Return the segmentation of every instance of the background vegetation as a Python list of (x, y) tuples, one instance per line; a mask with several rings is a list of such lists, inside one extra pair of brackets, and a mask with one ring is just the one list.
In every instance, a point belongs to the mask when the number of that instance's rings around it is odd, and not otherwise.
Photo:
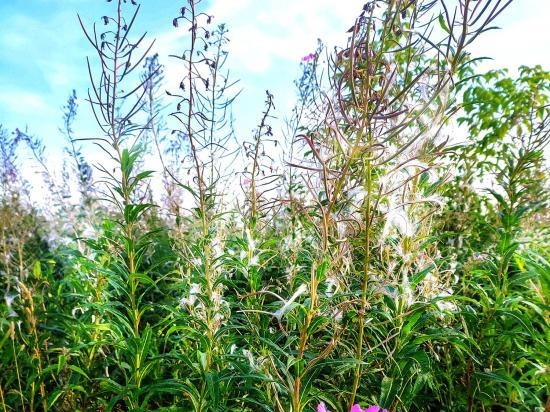
[[(522, 67), (517, 78), (503, 70), (480, 74), (467, 49), (506, 7), (506, 1), (368, 1), (349, 31), (348, 44), (331, 51), (322, 46), (303, 59), (296, 104), (282, 134), (273, 129), (274, 96), (266, 92), (265, 110), (252, 137), (236, 139), (230, 113), (239, 90), (226, 71), (228, 33), (224, 25), (214, 26), (199, 0), (189, 0), (176, 14), (172, 24), (189, 26), (188, 44), (175, 52), (172, 63), (181, 68), (180, 88), (163, 92), (163, 62), (149, 53), (147, 38), (131, 30), (140, 13), (135, 1), (117, 0), (105, 5), (106, 14), (95, 24), (80, 22), (90, 43), (88, 106), (79, 109), (75, 94), (70, 95), (63, 115), (66, 155), (61, 182), (50, 173), (41, 141), (28, 132), (0, 130), (0, 286), (4, 298), (0, 305), (0, 409), (4, 411), (313, 411), (321, 401), (332, 411), (347, 411), (354, 404), (376, 404), (394, 411), (548, 411), (548, 301), (550, 283), (547, 164), (544, 157), (550, 131), (550, 74), (539, 67)], [(92, 110), (102, 133), (91, 142), (105, 155), (101, 164), (89, 165), (71, 127), (80, 109)], [(32, 155), (47, 189), (45, 205), (32, 204), (29, 183), (22, 177), (19, 157)]]

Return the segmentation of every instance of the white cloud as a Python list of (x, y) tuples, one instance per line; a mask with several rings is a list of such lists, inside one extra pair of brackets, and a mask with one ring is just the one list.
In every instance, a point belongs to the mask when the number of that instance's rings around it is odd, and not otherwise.
[(11, 51), (11, 52), (19, 50), (22, 48), (27, 47), (31, 43), (28, 37), (23, 35), (22, 33), (18, 32), (9, 31), (4, 33), (0, 37), (0, 43), (3, 49)]
[(533, 66), (539, 64), (543, 66), (546, 70), (550, 70), (550, 32), (547, 21), (550, 14), (550, 0), (525, 0), (514, 2), (493, 22), (502, 29), (494, 30), (482, 34), (472, 46), (471, 51), (476, 56), (483, 56), (490, 57), (494, 60), (484, 62), (479, 69), (483, 70), (507, 67), (514, 70), (521, 65)]
[(0, 96), (0, 104), (4, 107), (6, 112), (17, 116), (41, 113), (50, 112), (50, 108), (44, 97), (40, 94), (23, 90), (3, 90)]
[[(344, 8), (336, 0), (267, 0), (260, 2), (248, 0), (214, 0), (207, 13), (214, 16), (213, 24), (227, 23), (230, 42), (228, 47), (232, 67), (243, 73), (261, 74), (271, 71), (279, 61), (293, 62), (297, 67), (302, 56), (309, 54), (317, 45), (317, 38), (321, 38), (329, 44), (342, 43), (346, 40), (346, 31), (360, 11), (363, 0), (348, 0)], [(184, 40), (187, 30), (183, 23), (181, 28), (163, 32), (156, 36), (157, 40), (155, 49), (162, 58), (179, 51), (178, 46), (184, 47)]]
[(260, 2), (252, 2), (248, 0), (231, 1), (223, 0), (215, 0), (207, 13), (214, 15), (217, 23), (224, 22), (228, 24), (231, 42), (229, 48), (232, 58), (237, 66), (252, 73), (261, 73), (271, 69), (277, 59), (298, 64), (301, 57), (311, 52), (316, 46), (316, 41), (319, 36), (329, 44), (346, 40), (345, 30), (351, 25), (361, 9), (363, 1), (349, 0), (344, 7), (336, 0), (304, 0), (300, 1), (284, 0), (267, 0)]

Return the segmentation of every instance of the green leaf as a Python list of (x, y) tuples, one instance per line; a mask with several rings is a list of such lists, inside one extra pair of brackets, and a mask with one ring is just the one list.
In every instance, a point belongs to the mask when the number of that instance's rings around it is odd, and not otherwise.
[(444, 18), (443, 14), (440, 14), (438, 18), (438, 21), (441, 28), (448, 34), (450, 33), (449, 28), (448, 28)]

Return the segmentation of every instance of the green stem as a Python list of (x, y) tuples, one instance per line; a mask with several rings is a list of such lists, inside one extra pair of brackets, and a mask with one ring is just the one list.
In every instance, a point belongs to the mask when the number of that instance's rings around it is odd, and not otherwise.
[(12, 344), (12, 348), (16, 370), (20, 397), (21, 402), (22, 410), (24, 412), (26, 411), (25, 404), (23, 396), (21, 381), (19, 366), (18, 361), (18, 357), (15, 348), (15, 326), (13, 320), (10, 324), (10, 332)]
[(366, 167), (366, 179), (367, 193), (365, 201), (366, 203), (364, 219), (366, 224), (365, 231), (365, 242), (364, 267), (361, 292), (361, 305), (358, 318), (359, 320), (359, 334), (357, 342), (356, 352), (355, 356), (358, 363), (355, 369), (352, 389), (350, 401), (350, 405), (354, 404), (362, 373), (362, 352), (364, 337), (364, 320), (367, 304), (367, 294), (370, 266), (371, 221), (371, 208), (372, 186), (372, 161), (368, 157)]

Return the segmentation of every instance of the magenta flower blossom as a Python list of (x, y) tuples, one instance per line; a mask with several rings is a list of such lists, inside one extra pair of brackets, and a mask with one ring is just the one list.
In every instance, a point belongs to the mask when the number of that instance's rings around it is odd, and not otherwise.
[[(350, 412), (388, 412), (388, 410), (387, 409), (383, 409), (377, 405), (373, 405), (364, 410), (361, 408), (359, 404), (356, 404), (351, 407)], [(327, 409), (325, 403), (321, 401), (317, 407), (317, 412), (331, 412), (331, 411)]]
[(318, 406), (317, 407), (317, 412), (330, 412), (326, 407), (324, 402), (320, 402)]
[(316, 55), (317, 54), (311, 53), (301, 58), (302, 62), (306, 63), (310, 62), (315, 59)]
[(366, 411), (363, 412), (388, 412), (387, 408), (382, 410), (382, 408), (376, 405), (374, 405), (364, 410)]

